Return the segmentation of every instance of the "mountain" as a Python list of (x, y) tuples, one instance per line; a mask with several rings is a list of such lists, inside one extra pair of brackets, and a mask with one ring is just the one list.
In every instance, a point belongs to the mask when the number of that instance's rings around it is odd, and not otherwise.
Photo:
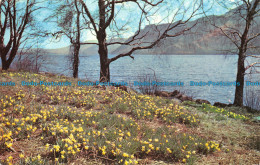
[[(225, 14), (220, 16), (213, 16), (203, 17), (196, 20), (190, 22), (184, 26), (178, 27), (169, 32), (170, 34), (174, 34), (181, 31), (185, 28), (190, 27), (195, 24), (197, 25), (184, 35), (172, 38), (167, 38), (160, 41), (158, 45), (151, 49), (135, 51), (134, 54), (193, 54), (231, 54), (235, 54), (237, 49), (231, 41), (226, 37), (225, 37), (220, 29), (213, 26), (212, 23), (213, 21), (219, 27), (225, 28), (226, 26), (238, 29), (241, 33), (244, 29), (244, 20), (236, 13), (242, 9), (241, 5), (239, 8), (231, 10)], [(148, 34), (143, 38), (136, 42), (131, 43), (133, 44), (155, 41), (160, 31), (161, 35), (168, 26), (172, 26), (175, 24), (162, 24), (158, 25), (149, 25), (144, 28), (140, 32), (138, 36), (140, 37), (146, 34)], [(252, 25), (251, 33), (254, 34), (259, 33), (260, 17), (257, 17)], [(129, 51), (133, 47), (124, 45), (118, 48), (112, 52), (114, 54), (125, 53)], [(255, 54), (260, 54), (260, 50), (248, 50), (248, 53)], [(250, 43), (260, 43), (260, 36), (254, 40)], [(142, 47), (148, 44), (141, 44)], [(133, 39), (131, 37), (126, 41)]]
[[(97, 55), (98, 53), (98, 46), (94, 44), (84, 44), (86, 45), (81, 45), (80, 51), (80, 55)], [(45, 49), (44, 51), (48, 54), (64, 55), (69, 54), (70, 50), (70, 46), (56, 49)], [(110, 54), (117, 49), (121, 45), (116, 44), (114, 45), (109, 46), (109, 54)], [(115, 38), (117, 39), (112, 39), (108, 40), (108, 43), (113, 42), (123, 42), (127, 39)], [(97, 43), (97, 41), (93, 40), (88, 40), (90, 41), (86, 41), (86, 43)]]
[[(238, 12), (245, 15), (245, 10), (243, 10), (243, 5), (231, 10), (225, 14), (220, 16), (211, 16), (203, 17), (193, 21), (191, 21), (185, 25), (175, 28), (169, 34), (174, 34), (181, 31), (185, 28), (190, 27), (195, 24), (197, 25), (183, 35), (177, 37), (171, 38), (167, 38), (160, 41), (158, 45), (151, 49), (134, 51), (134, 54), (160, 54), (165, 55), (176, 54), (180, 55), (185, 54), (197, 54), (201, 55), (222, 54), (236, 54), (237, 49), (234, 45), (228, 38), (224, 36), (220, 29), (213, 26), (212, 23), (213, 22), (219, 27), (225, 28), (226, 26), (231, 27), (238, 29), (241, 33), (244, 29), (244, 23), (243, 19), (239, 16)], [(133, 44), (138, 44), (138, 42), (142, 42), (141, 46), (147, 45), (147, 42), (152, 42), (158, 37), (158, 33), (162, 33), (168, 26), (174, 26), (175, 23), (171, 24), (148, 25), (143, 29), (141, 30), (137, 38), (143, 38), (135, 42), (130, 43)], [(108, 47), (109, 54), (116, 54), (125, 53), (131, 50), (132, 46), (124, 45), (113, 45)], [(80, 55), (98, 55), (98, 45), (82, 45), (80, 51)], [(47, 53), (54, 54), (68, 54), (70, 49), (68, 46), (64, 48), (56, 49), (50, 49), (46, 50)], [(256, 18), (252, 25), (251, 32), (253, 34), (259, 33), (260, 16)], [(124, 42), (130, 41), (132, 37), (127, 38), (129, 39), (112, 39), (108, 42), (113, 42), (117, 41)], [(260, 54), (260, 50), (248, 50), (248, 53), (255, 54)], [(260, 37), (259, 37), (251, 41), (252, 44), (260, 43)], [(147, 34), (144, 38), (140, 37)], [(87, 41), (90, 42), (97, 42), (95, 41)]]

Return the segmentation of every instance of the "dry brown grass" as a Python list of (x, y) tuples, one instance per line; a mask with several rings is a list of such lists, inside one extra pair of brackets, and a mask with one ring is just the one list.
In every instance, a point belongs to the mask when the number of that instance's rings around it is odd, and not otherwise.
[(198, 114), (201, 119), (200, 127), (195, 128), (191, 128), (196, 132), (204, 136), (208, 139), (218, 141), (222, 146), (222, 152), (213, 153), (212, 155), (203, 156), (197, 160), (195, 164), (202, 165), (214, 164), (229, 165), (245, 165), (260, 164), (260, 152), (253, 148), (249, 148), (250, 138), (254, 136), (260, 135), (260, 125), (256, 123), (250, 122), (244, 122), (240, 120), (230, 119), (232, 118), (227, 118), (224, 120), (216, 120), (216, 114), (208, 114), (201, 112), (199, 112), (196, 108), (192, 107), (186, 107), (192, 112)]

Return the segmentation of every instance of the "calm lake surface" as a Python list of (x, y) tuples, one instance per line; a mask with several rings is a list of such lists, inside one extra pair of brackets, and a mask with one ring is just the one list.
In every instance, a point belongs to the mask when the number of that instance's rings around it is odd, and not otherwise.
[[(235, 90), (235, 86), (194, 86), (190, 86), (190, 81), (199, 82), (206, 82), (210, 81), (215, 82), (235, 82), (237, 69), (237, 60), (238, 56), (214, 55), (134, 55), (135, 59), (134, 60), (128, 57), (124, 57), (110, 64), (111, 82), (119, 82), (124, 81), (137, 90), (137, 86), (133, 86), (133, 81), (143, 81), (141, 77), (148, 75), (154, 75), (154, 71), (157, 79), (161, 82), (176, 82), (180, 81), (185, 83), (183, 87), (177, 86), (165, 86), (160, 89), (167, 91), (172, 91), (176, 89), (180, 90), (195, 98), (205, 99), (209, 101), (213, 104), (215, 102), (229, 103), (233, 102)], [(99, 78), (99, 69), (100, 65), (98, 56), (80, 56), (79, 77), (81, 79), (87, 79), (93, 81), (97, 81)], [(57, 55), (46, 55), (46, 64), (42, 71), (63, 74), (68, 76), (72, 75), (68, 67), (70, 67), (67, 56)], [(260, 81), (260, 75), (254, 74), (253, 77), (253, 81)], [(260, 91), (260, 86), (253, 88)], [(247, 75), (246, 80), (252, 80)]]

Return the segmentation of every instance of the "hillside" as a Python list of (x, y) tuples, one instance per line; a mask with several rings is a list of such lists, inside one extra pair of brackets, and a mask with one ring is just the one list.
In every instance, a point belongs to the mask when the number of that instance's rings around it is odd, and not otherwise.
[[(184, 35), (173, 38), (167, 38), (161, 41), (158, 45), (151, 49), (135, 51), (134, 54), (160, 54), (164, 55), (171, 54), (197, 54), (201, 55), (230, 54), (235, 54), (234, 50), (237, 50), (232, 43), (224, 36), (220, 29), (212, 26), (212, 21), (213, 22), (220, 27), (226, 27), (224, 26), (232, 27), (238, 29), (241, 33), (244, 29), (242, 19), (236, 13), (239, 7), (229, 11), (225, 15), (217, 16), (213, 16), (203, 17), (193, 21), (189, 22), (186, 26), (182, 26), (174, 29), (169, 34), (174, 34), (180, 31), (185, 28), (190, 27), (195, 24), (197, 25)], [(147, 33), (147, 36), (141, 39), (140, 42), (154, 41), (157, 37), (159, 32), (162, 33), (164, 29), (170, 25), (174, 25), (175, 23), (171, 24), (147, 25), (140, 33), (137, 38), (142, 36)], [(80, 55), (96, 55), (98, 52), (98, 45), (81, 45)], [(121, 45), (108, 46), (109, 54), (117, 54), (124, 53), (128, 51), (132, 48), (131, 46)], [(49, 49), (45, 51), (50, 54), (68, 54), (69, 50), (69, 46), (64, 48), (56, 49)], [(260, 17), (257, 17), (253, 23), (251, 33), (255, 34), (259, 32)], [(132, 36), (127, 39), (118, 39), (120, 38), (109, 40), (108, 42), (118, 41), (122, 42), (131, 40)], [(260, 54), (260, 49), (255, 49), (253, 50), (248, 50), (248, 53), (253, 54)], [(260, 39), (259, 37), (252, 41), (252, 43), (260, 43)], [(131, 44), (137, 43), (136, 41)], [(86, 41), (89, 42), (94, 42), (92, 41)], [(232, 53), (229, 51), (233, 51)]]
[[(0, 71), (0, 164), (104, 164), (196, 164), (200, 165), (217, 164), (237, 164), (250, 165), (259, 163), (260, 154), (259, 150), (260, 134), (259, 124), (253, 122), (252, 117), (257, 114), (247, 113), (245, 109), (231, 106), (227, 109), (219, 108), (206, 104), (197, 104), (193, 102), (184, 102), (180, 104), (170, 99), (139, 94), (131, 90), (127, 92), (115, 87), (89, 86), (77, 87), (77, 79), (49, 74), (38, 74), (23, 72), (8, 72)], [(43, 85), (37, 85), (40, 81)]]
[[(236, 49), (229, 39), (226, 38), (221, 31), (221, 30), (211, 25), (213, 21), (218, 27), (229, 27), (238, 29), (242, 33), (244, 29), (244, 23), (242, 18), (236, 13), (238, 9), (237, 8), (230, 11), (223, 15), (219, 16), (215, 16), (203, 17), (196, 20), (190, 22), (185, 26), (181, 26), (174, 29), (169, 34), (175, 34), (179, 32), (188, 27), (192, 27), (195, 23), (197, 25), (184, 35), (173, 38), (167, 38), (163, 40), (156, 46), (152, 49), (136, 51), (135, 54), (196, 54), (205, 55), (226, 54), (235, 54), (234, 51)], [(146, 34), (146, 37), (142, 38), (139, 42), (149, 42), (155, 41), (159, 33), (162, 34), (168, 26), (173, 26), (175, 23), (171, 24), (148, 25), (140, 31), (140, 34), (136, 38), (140, 37)], [(260, 16), (256, 18), (252, 25), (251, 34), (259, 33)], [(124, 53), (130, 50), (133, 47), (123, 45), (114, 51), (113, 54)], [(248, 53), (255, 54), (260, 54), (260, 49), (255, 50), (248, 50)], [(258, 46), (254, 43), (260, 43), (260, 36), (251, 42)], [(127, 41), (131, 40), (131, 36)], [(145, 43), (140, 45), (146, 45)], [(230, 53), (231, 50), (234, 53)]]
[[(84, 44), (86, 45), (81, 45), (80, 51), (80, 55), (97, 55), (98, 53), (98, 46), (96, 45), (88, 44)], [(64, 48), (52, 49), (44, 49), (44, 51), (48, 54), (65, 55), (69, 54), (70, 50), (70, 47), (62, 47)], [(116, 45), (113, 45), (109, 46), (109, 54), (110, 54), (117, 49), (120, 45), (114, 44)], [(107, 42), (123, 42), (126, 40), (124, 39), (112, 39)], [(86, 43), (97, 43), (97, 41), (92, 40), (90, 41), (86, 41)]]

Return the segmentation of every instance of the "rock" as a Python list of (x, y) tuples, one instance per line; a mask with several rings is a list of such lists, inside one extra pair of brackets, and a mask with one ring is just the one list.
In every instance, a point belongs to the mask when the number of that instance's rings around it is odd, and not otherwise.
[(118, 88), (126, 92), (129, 92), (128, 88), (125, 86), (119, 86)]
[(196, 102), (196, 103), (203, 104), (201, 103), (210, 104), (210, 102), (206, 100), (201, 99), (197, 99)]
[(173, 97), (180, 99), (182, 98), (182, 95), (183, 94), (179, 93)]
[(178, 96), (176, 95), (180, 94), (180, 92), (176, 90), (175, 90), (169, 94), (171, 95), (169, 96), (173, 97)]
[(161, 91), (155, 91), (154, 94), (155, 96), (159, 96)]
[(178, 102), (189, 101), (193, 101), (192, 97), (190, 97), (179, 92), (179, 91), (176, 90), (170, 93), (165, 91), (156, 91), (154, 94), (156, 95), (154, 96), (167, 97), (178, 100)]
[(194, 100), (190, 97), (186, 95), (181, 95), (183, 96), (179, 99), (182, 101), (191, 101)]
[(106, 86), (102, 86), (99, 84), (100, 85), (96, 85), (95, 88), (100, 88), (104, 90), (106, 90)]
[(118, 88), (128, 93), (130, 92), (130, 88), (127, 87), (122, 85), (119, 85), (111, 83), (112, 86), (110, 87), (111, 89)]
[(56, 75), (56, 74), (48, 72), (41, 72), (41, 74), (51, 77), (55, 77)]
[(179, 93), (175, 96), (173, 97), (176, 98), (182, 101), (182, 102), (185, 101), (192, 101), (192, 98), (186, 95)]
[(164, 91), (156, 91), (155, 94), (156, 96), (165, 97), (169, 97), (170, 96), (168, 92)]
[(215, 106), (223, 108), (228, 106), (230, 105), (218, 102), (215, 102), (213, 106)]
[(161, 92), (161, 96), (164, 97), (169, 97), (170, 96), (168, 92), (163, 92), (165, 91)]
[(248, 106), (244, 106), (245, 109), (246, 107), (247, 112), (252, 113), (259, 113), (259, 110), (254, 109)]

